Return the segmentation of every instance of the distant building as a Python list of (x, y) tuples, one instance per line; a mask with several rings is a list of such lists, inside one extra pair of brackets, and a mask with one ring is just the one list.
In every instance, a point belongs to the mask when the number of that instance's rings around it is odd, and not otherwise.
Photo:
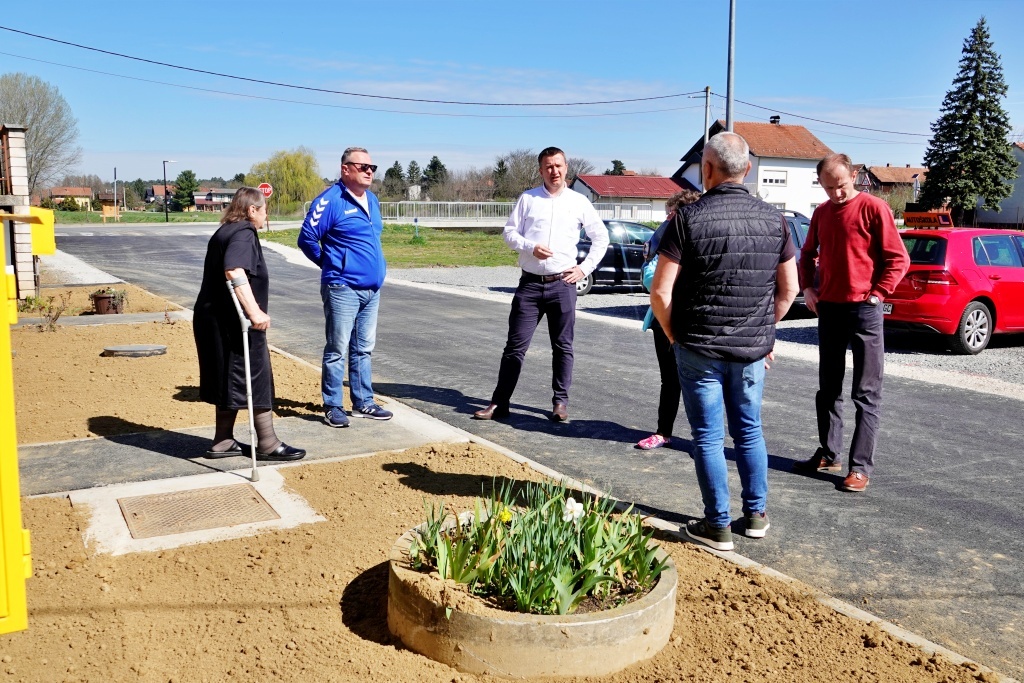
[(605, 216), (603, 212), (601, 217), (629, 219), (647, 221), (661, 221), (665, 219), (665, 200), (682, 189), (676, 181), (667, 177), (637, 175), (627, 171), (625, 175), (580, 175), (574, 181), (570, 188), (587, 197), (592, 203), (606, 205), (600, 208), (606, 210), (611, 209), (611, 215)]
[(193, 194), (196, 210), (204, 212), (221, 212), (228, 206), (237, 191), (229, 188), (201, 188)]
[[(734, 132), (742, 136), (750, 147), (751, 170), (743, 181), (752, 194), (780, 209), (794, 210), (809, 216), (818, 205), (828, 198), (818, 183), (816, 168), (817, 162), (834, 152), (803, 126), (737, 121), (734, 125)], [(671, 177), (681, 186), (701, 191), (700, 160), (704, 145), (703, 136), (681, 158), (682, 165)], [(726, 123), (719, 119), (709, 128), (709, 137), (726, 130)]]
[(1024, 143), (1017, 142), (1012, 145), (1013, 156), (1018, 160), (1017, 178), (1012, 181), (1013, 189), (1010, 196), (1003, 200), (999, 205), (1001, 210), (997, 212), (980, 208), (983, 201), (979, 198), (975, 219), (976, 225), (984, 227), (1000, 227), (1020, 229), (1024, 229)]
[(855, 186), (857, 190), (881, 194), (888, 194), (901, 188), (919, 190), (920, 186), (924, 182), (927, 172), (926, 167), (896, 166), (888, 164), (884, 166), (862, 166), (855, 176)]
[[(164, 195), (164, 185), (160, 184), (150, 186), (146, 191), (145, 202), (148, 203), (158, 202), (162, 204)], [(176, 192), (176, 186), (172, 184), (167, 184), (167, 191), (171, 196)]]
[(50, 189), (49, 194), (50, 199), (53, 204), (57, 204), (63, 201), (68, 197), (73, 198), (81, 210), (92, 210), (92, 189), (88, 187), (57, 187)]

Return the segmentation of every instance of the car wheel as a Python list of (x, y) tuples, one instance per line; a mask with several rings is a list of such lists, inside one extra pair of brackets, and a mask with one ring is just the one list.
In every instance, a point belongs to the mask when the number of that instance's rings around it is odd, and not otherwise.
[(952, 350), (959, 354), (974, 355), (979, 353), (986, 348), (991, 339), (993, 327), (992, 315), (989, 309), (985, 304), (976, 301), (968, 304), (963, 313), (956, 333), (952, 336), (951, 343)]
[(593, 274), (589, 274), (575, 283), (578, 297), (588, 294), (592, 289), (594, 282), (594, 278)]

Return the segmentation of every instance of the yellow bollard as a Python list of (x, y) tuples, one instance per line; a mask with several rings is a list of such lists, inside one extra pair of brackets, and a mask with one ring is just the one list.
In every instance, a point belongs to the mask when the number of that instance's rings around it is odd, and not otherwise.
[[(0, 563), (0, 634), (27, 629), (27, 608), (25, 580), (32, 575), (30, 536), (29, 531), (22, 528), (16, 432), (10, 325), (17, 322), (17, 301), (16, 284), (12, 266), (6, 266), (0, 289), (3, 298), (0, 304), (6, 307), (0, 326), (0, 552), (2, 556)], [(0, 253), (4, 252), (5, 230), (0, 228)]]

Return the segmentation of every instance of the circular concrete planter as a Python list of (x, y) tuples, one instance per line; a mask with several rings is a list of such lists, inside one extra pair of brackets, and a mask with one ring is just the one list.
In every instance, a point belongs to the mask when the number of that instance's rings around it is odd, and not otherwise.
[[(554, 616), (517, 613), (490, 608), (477, 601), (469, 612), (454, 606), (459, 600), (474, 599), (460, 592), (455, 600), (454, 591), (441, 590), (444, 586), (437, 574), (427, 575), (410, 568), (408, 550), (415, 533), (411, 529), (391, 548), (389, 566), (388, 627), (409, 649), (464, 672), (516, 677), (607, 675), (654, 656), (668, 642), (673, 628), (677, 580), (676, 567), (670, 558), (654, 589), (640, 600), (606, 611), (578, 615)], [(424, 582), (433, 584), (427, 591)]]

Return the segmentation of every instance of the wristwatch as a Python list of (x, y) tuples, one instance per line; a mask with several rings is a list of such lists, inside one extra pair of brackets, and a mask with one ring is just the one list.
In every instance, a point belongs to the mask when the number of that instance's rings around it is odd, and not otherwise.
[(880, 298), (876, 295), (873, 294), (868, 297), (867, 301), (870, 305), (877, 306), (880, 302)]

